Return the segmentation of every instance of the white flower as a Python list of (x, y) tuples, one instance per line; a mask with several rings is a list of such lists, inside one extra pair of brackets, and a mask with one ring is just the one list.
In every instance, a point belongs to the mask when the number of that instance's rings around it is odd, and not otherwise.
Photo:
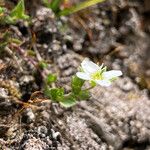
[(122, 75), (122, 72), (120, 70), (116, 70), (106, 71), (106, 67), (103, 67), (103, 63), (101, 66), (99, 66), (91, 61), (87, 59), (84, 59), (82, 63), (81, 62), (82, 71), (84, 72), (78, 72), (76, 73), (77, 77), (78, 77), (84, 80), (88, 80), (96, 83), (102, 86), (106, 86), (106, 87), (111, 85), (112, 81), (116, 79), (117, 77)]

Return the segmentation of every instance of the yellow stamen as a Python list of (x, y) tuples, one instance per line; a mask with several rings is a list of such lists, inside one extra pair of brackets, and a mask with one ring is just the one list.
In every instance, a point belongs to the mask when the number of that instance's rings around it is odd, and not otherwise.
[(91, 78), (94, 80), (102, 80), (103, 78), (102, 73), (99, 71), (97, 71), (91, 74)]

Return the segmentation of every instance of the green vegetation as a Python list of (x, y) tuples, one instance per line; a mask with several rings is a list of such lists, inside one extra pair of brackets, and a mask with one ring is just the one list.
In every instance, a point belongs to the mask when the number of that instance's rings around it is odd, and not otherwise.
[(47, 7), (52, 9), (54, 13), (55, 11), (56, 15), (60, 10), (60, 7), (64, 0), (52, 0), (50, 4), (48, 0), (43, 0), (44, 3)]
[[(60, 103), (62, 106), (66, 107), (70, 107), (76, 104), (78, 101), (85, 100), (89, 99), (90, 95), (90, 94), (89, 90), (93, 88), (98, 84), (102, 85), (103, 86), (107, 86), (111, 84), (110, 80), (113, 80), (116, 74), (117, 73), (113, 71), (114, 75), (107, 75), (106, 68), (106, 67), (102, 68), (103, 65), (100, 67), (88, 60), (84, 60), (81, 64), (80, 72), (79, 72), (74, 76), (72, 77), (71, 84), (71, 91), (68, 93), (66, 93), (64, 88), (62, 87), (57, 87), (56, 80), (57, 82), (57, 76), (53, 74), (44, 75), (42, 80), (44, 81), (44, 88), (42, 89), (46, 97), (50, 99), (52, 101)], [(20, 0), (18, 4), (17, 4), (15, 8), (9, 12), (5, 7), (0, 7), (0, 20), (2, 25), (8, 24), (14, 24), (19, 20), (25, 20), (29, 21), (29, 16), (25, 14), (25, 9), (24, 0)], [(45, 5), (50, 8), (59, 16), (64, 15), (68, 15), (76, 12), (103, 1), (105, 0), (88, 0), (75, 5), (76, 6), (72, 6), (69, 8), (65, 8), (61, 11), (61, 4), (63, 4), (64, 0), (52, 0), (49, 4), (48, 0), (44, 0)], [(17, 39), (15, 39), (10, 36), (11, 32), (6, 30), (3, 34), (0, 35), (0, 39), (1, 37), (2, 41), (0, 44), (0, 52), (1, 52), (7, 48), (7, 51), (12, 54), (13, 52), (9, 46), (15, 44), (15, 48), (20, 45), (21, 41)], [(38, 68), (41, 73), (44, 69), (46, 73), (49, 65), (46, 61), (39, 57), (40, 54), (38, 54), (37, 61), (38, 61), (38, 65), (37, 66)], [(27, 51), (31, 54), (27, 56), (32, 59), (32, 57), (36, 57), (38, 52), (37, 50), (33, 48), (34, 52), (34, 54), (32, 50)], [(85, 89), (84, 82), (85, 84), (85, 80), (89, 80), (90, 86), (88, 89)], [(93, 73), (89, 73), (90, 68), (91, 70), (96, 69)], [(106, 77), (102, 75), (106, 73)], [(25, 55), (22, 57), (26, 57)], [(102, 80), (105, 79), (105, 81)]]
[(18, 4), (16, 6), (11, 12), (7, 12), (8, 10), (4, 7), (0, 7), (0, 24), (13, 24), (17, 22), (18, 20), (23, 19), (21, 20), (25, 20), (29, 19), (29, 16), (25, 14), (25, 11), (24, 0), (20, 0)]
[(11, 11), (9, 16), (11, 21), (14, 22), (18, 20), (19, 19), (23, 19), (24, 20), (29, 19), (29, 16), (25, 14), (25, 11), (24, 0), (20, 0), (20, 1), (15, 8)]
[(61, 16), (69, 15), (77, 12), (91, 6), (97, 4), (98, 3), (100, 3), (106, 0), (87, 0), (87, 1), (76, 4), (76, 5), (69, 8), (67, 8), (59, 12), (58, 15)]
[(60, 87), (62, 88), (52, 88), (51, 85), (56, 82), (56, 76), (52, 74), (49, 74), (46, 79), (45, 83), (45, 87), (44, 92), (46, 96), (55, 102), (59, 102), (62, 106), (66, 107), (70, 107), (76, 104), (78, 101), (83, 100), (87, 100), (90, 96), (90, 94), (88, 90), (83, 90), (82, 88), (84, 84), (85, 81), (77, 77), (78, 76), (73, 76), (71, 82), (71, 92), (66, 94), (65, 94), (64, 90), (65, 92), (64, 88)]
[[(51, 8), (56, 15), (59, 16), (64, 16), (69, 15), (84, 9), (93, 5), (98, 4), (96, 3), (100, 3), (104, 1), (106, 0), (87, 0), (83, 2), (78, 3), (75, 5), (68, 8), (63, 8), (65, 9), (61, 10), (61, 4), (63, 4), (64, 0), (52, 0), (50, 4), (48, 1), (49, 0), (43, 0), (44, 4), (49, 8)], [(67, 0), (66, 4), (68, 2)]]

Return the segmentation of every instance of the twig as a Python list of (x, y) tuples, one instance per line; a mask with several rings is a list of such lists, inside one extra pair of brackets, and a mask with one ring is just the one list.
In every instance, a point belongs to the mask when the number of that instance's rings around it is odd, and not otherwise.
[(18, 59), (14, 54), (10, 48), (6, 46), (5, 49), (5, 50), (9, 55), (13, 57), (13, 58), (16, 62), (16, 64), (17, 64), (20, 71), (23, 72), (23, 68), (21, 66), (20, 61), (19, 63)]

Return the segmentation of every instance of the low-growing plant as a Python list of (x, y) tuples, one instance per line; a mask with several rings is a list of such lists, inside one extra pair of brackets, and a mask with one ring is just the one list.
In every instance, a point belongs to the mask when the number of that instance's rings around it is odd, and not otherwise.
[[(76, 73), (76, 75), (72, 77), (71, 84), (71, 92), (66, 94), (65, 95), (64, 88), (60, 87), (62, 88), (55, 87), (54, 89), (51, 85), (55, 82), (56, 82), (57, 78), (55, 75), (51, 74), (48, 75), (45, 81), (45, 83), (44, 94), (53, 101), (56, 102), (60, 103), (62, 106), (66, 107), (70, 107), (74, 105), (79, 101), (84, 100), (86, 100), (90, 98), (90, 89), (94, 88), (97, 84), (102, 86), (106, 87), (110, 86), (113, 81), (117, 79), (117, 77), (122, 75), (122, 72), (119, 70), (115, 70), (107, 71), (107, 68), (102, 66), (104, 65), (103, 64), (100, 66), (85, 58), (81, 64), (80, 71)], [(84, 88), (84, 85), (85, 81), (89, 81), (90, 85), (90, 87), (88, 88)]]
[[(107, 87), (110, 86), (113, 81), (117, 79), (117, 77), (122, 75), (122, 72), (118, 70), (107, 71), (107, 68), (102, 66), (104, 65), (99, 66), (88, 59), (84, 59), (81, 65), (79, 72), (78, 72), (72, 77), (71, 82), (71, 91), (68, 93), (66, 93), (64, 88), (62, 87), (57, 87), (54, 82), (57, 82), (57, 76), (53, 74), (48, 74), (45, 79), (45, 75), (44, 78), (44, 92), (45, 96), (54, 102), (58, 102), (61, 105), (67, 108), (73, 106), (79, 102), (79, 101), (86, 100), (90, 98), (90, 89), (94, 88), (97, 84), (103, 86)], [(105, 0), (88, 0), (86, 1), (62, 10), (61, 11), (60, 6), (64, 1), (62, 0), (52, 0), (49, 4), (48, 0), (44, 0), (45, 4), (53, 10), (58, 16), (71, 14), (98, 3), (103, 1)], [(4, 7), (0, 7), (0, 19), (1, 23), (7, 24), (11, 24), (15, 23), (20, 19), (21, 19), (25, 20), (30, 18), (25, 13), (25, 11), (24, 0), (20, 0), (16, 7), (10, 12), (7, 12), (7, 9)], [(9, 34), (11, 34), (7, 32), (0, 35), (0, 39), (4, 39), (0, 45), (0, 52), (9, 44), (13, 45), (13, 43), (19, 43), (20, 41), (16, 39), (10, 38)], [(47, 68), (48, 65), (42, 58), (38, 60), (39, 64), (39, 66), (41, 70)], [(87, 81), (89, 81), (90, 88), (85, 88), (85, 83)], [(19, 103), (21, 102), (17, 101), (15, 102)], [(28, 105), (32, 106), (30, 104), (30, 103)]]
[(5, 7), (0, 7), (0, 24), (13, 24), (17, 22), (18, 20), (23, 19), (21, 20), (25, 20), (29, 19), (29, 16), (25, 14), (25, 9), (24, 0), (20, 0), (13, 10), (9, 12), (8, 11)]

